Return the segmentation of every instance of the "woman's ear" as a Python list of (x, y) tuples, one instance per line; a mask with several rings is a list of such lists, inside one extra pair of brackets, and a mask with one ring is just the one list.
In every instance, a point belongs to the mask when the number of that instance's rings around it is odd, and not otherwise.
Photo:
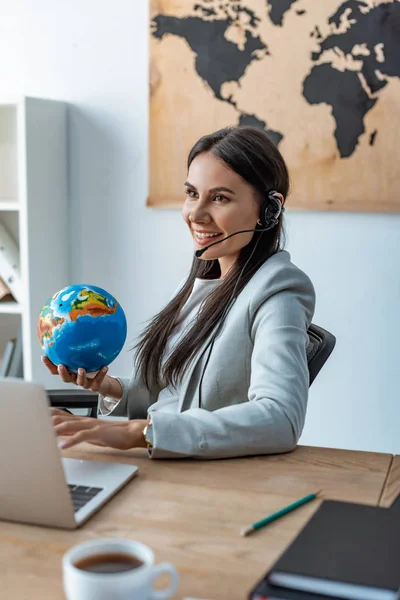
[(281, 193), (277, 192), (274, 192), (273, 195), (275, 198), (279, 199), (280, 202), (282, 206), (283, 206), (285, 198), (284, 197)]

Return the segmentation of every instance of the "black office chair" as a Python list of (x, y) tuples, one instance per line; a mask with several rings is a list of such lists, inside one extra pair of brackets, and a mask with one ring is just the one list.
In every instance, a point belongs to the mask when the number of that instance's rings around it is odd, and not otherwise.
[(308, 329), (309, 341), (307, 348), (307, 357), (309, 373), (309, 385), (311, 386), (314, 380), (334, 349), (337, 340), (333, 334), (319, 326), (312, 323)]
[[(309, 343), (307, 347), (307, 357), (309, 372), (309, 385), (311, 385), (332, 352), (336, 343), (336, 337), (326, 330), (312, 323), (308, 329)], [(90, 390), (76, 389), (65, 389), (47, 390), (47, 392), (51, 406), (55, 407), (64, 408), (70, 411), (70, 409), (89, 409), (89, 416), (96, 417), (97, 413), (98, 395)]]

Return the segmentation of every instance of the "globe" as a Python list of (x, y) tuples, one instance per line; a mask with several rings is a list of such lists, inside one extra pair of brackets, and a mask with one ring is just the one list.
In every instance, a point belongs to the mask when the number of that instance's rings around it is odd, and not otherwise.
[(81, 366), (89, 373), (96, 372), (102, 367), (111, 363), (119, 354), (126, 340), (127, 326), (125, 314), (121, 306), (113, 296), (105, 290), (96, 286), (79, 284), (66, 287), (56, 293), (46, 302), (41, 311), (38, 319), (37, 334), (44, 355), (56, 365), (63, 364), (71, 371), (76, 373)]

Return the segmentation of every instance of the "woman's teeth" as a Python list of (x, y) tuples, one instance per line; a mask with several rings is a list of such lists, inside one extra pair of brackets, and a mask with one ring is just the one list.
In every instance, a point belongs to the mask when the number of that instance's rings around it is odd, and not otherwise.
[(199, 237), (200, 239), (211, 238), (217, 236), (222, 234), (218, 233), (208, 234), (195, 232), (196, 237)]

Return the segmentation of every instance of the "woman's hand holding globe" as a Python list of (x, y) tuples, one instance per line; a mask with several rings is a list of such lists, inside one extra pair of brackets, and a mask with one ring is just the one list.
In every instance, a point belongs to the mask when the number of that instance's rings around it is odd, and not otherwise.
[(64, 383), (71, 383), (85, 389), (111, 398), (115, 400), (121, 399), (122, 395), (122, 388), (119, 381), (107, 375), (108, 367), (104, 366), (93, 376), (88, 375), (85, 369), (79, 367), (77, 373), (72, 372), (64, 365), (54, 365), (47, 356), (41, 356), (42, 361), (52, 375), (58, 375)]
[(105, 290), (96, 286), (79, 284), (66, 287), (56, 293), (45, 303), (39, 316), (37, 329), (38, 337), (43, 353), (42, 361), (51, 373), (59, 376), (64, 383), (72, 383), (83, 388), (117, 399), (122, 398), (122, 388), (117, 380), (107, 375), (107, 367), (119, 354), (126, 340), (127, 328), (125, 313), (117, 300)]

